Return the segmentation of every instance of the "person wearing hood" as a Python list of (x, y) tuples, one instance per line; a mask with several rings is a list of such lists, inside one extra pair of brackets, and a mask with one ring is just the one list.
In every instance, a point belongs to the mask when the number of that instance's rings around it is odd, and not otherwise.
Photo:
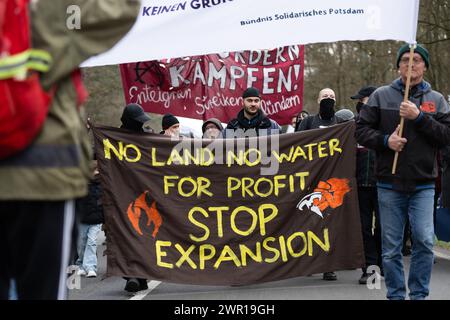
[(224, 138), (239, 137), (239, 132), (243, 132), (245, 136), (257, 136), (264, 135), (279, 134), (281, 130), (280, 125), (275, 121), (268, 118), (261, 109), (261, 97), (259, 92), (255, 87), (250, 87), (245, 90), (242, 96), (243, 100), (243, 109), (238, 113), (236, 118), (231, 120), (227, 125), (226, 129), (222, 133)]
[(124, 109), (121, 118), (121, 122), (122, 124), (120, 128), (123, 128), (131, 131), (138, 132), (151, 132), (154, 130), (143, 127), (145, 126), (143, 125), (151, 119), (144, 111), (142, 107), (138, 104), (131, 103), (127, 105)]
[(210, 118), (203, 123), (202, 128), (203, 135), (202, 138), (213, 139), (219, 138), (221, 137), (221, 133), (223, 129), (222, 123), (217, 119), (215, 118)]
[[(121, 118), (122, 123), (121, 128), (129, 130), (138, 133), (149, 132), (153, 132), (153, 129), (144, 128), (144, 124), (152, 119), (144, 112), (142, 107), (138, 104), (131, 103), (127, 105), (124, 109)], [(126, 284), (124, 290), (128, 292), (135, 292), (148, 289), (147, 280), (142, 278), (134, 278), (124, 277)]]
[(335, 115), (335, 107), (336, 101), (335, 94), (333, 90), (329, 88), (323, 88), (319, 93), (318, 100), (319, 108), (319, 113), (315, 115), (307, 117), (302, 121), (297, 123), (296, 131), (301, 131), (320, 128), (324, 128), (333, 125), (337, 123), (337, 119)]
[[(412, 248), (411, 263), (408, 277), (409, 299), (419, 300), (424, 299), (429, 295), (429, 286), (433, 262), (433, 244), (434, 240), (433, 213), (435, 182), (437, 175), (436, 157), (438, 149), (450, 145), (450, 109), (443, 95), (432, 89), (430, 84), (424, 80), (424, 75), (430, 64), (429, 52), (419, 44), (413, 51), (411, 81), (408, 101), (403, 101), (410, 57), (410, 49), (408, 43), (398, 50), (396, 63), (400, 77), (393, 81), (390, 85), (382, 86), (372, 93), (366, 105), (362, 108), (357, 121), (356, 136), (358, 143), (376, 151), (376, 166), (377, 186), (382, 238), (382, 260), (388, 299), (404, 300), (406, 296), (406, 288), (402, 255), (403, 231), (408, 216), (414, 243)], [(392, 173), (393, 162), (396, 151), (399, 153), (396, 173)], [(405, 120), (403, 134), (400, 136), (400, 116)]]

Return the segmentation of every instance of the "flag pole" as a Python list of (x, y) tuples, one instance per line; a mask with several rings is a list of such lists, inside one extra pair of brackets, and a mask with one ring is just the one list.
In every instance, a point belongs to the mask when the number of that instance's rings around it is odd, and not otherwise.
[[(410, 51), (408, 68), (407, 75), (407, 80), (406, 82), (404, 95), (403, 102), (407, 102), (408, 100), (410, 88), (412, 70), (412, 66), (414, 54), (414, 51), (416, 47), (416, 43), (412, 43), (414, 44), (410, 44)], [(399, 153), (400, 152), (396, 151), (394, 158), (392, 169), (393, 176), (396, 172), (397, 165)], [(402, 116), (400, 122), (399, 136), (402, 137), (403, 133), (404, 123), (404, 119)]]

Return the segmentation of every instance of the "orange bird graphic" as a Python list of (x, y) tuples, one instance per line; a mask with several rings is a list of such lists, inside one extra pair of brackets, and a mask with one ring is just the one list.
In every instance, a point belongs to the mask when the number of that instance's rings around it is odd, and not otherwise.
[(152, 237), (155, 238), (157, 234), (162, 223), (162, 218), (156, 207), (156, 203), (154, 200), (149, 207), (147, 200), (148, 191), (145, 191), (135, 200), (129, 205), (127, 212), (128, 217), (134, 229), (142, 236), (143, 234), (140, 228), (139, 223), (143, 210), (146, 214), (148, 219), (147, 222), (148, 227), (153, 221), (154, 227)]

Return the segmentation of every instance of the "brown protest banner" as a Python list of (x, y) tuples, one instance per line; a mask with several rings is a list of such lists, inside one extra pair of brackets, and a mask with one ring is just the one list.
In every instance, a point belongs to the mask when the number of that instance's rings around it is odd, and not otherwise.
[(94, 127), (96, 150), (104, 193), (103, 200), (106, 220), (108, 255), (107, 275), (127, 276), (190, 284), (229, 285), (258, 283), (317, 273), (362, 267), (364, 260), (355, 175), (355, 156), (354, 123), (351, 122), (327, 128), (274, 136), (210, 140), (190, 139), (174, 140), (163, 135), (131, 133), (117, 128)]
[(282, 125), (291, 123), (292, 117), (302, 110), (303, 101), (304, 61), (304, 45), (295, 45), (277, 48), (273, 50), (257, 50), (216, 54), (172, 59), (157, 60), (126, 64), (120, 66), (122, 82), (126, 103), (138, 103), (148, 112), (164, 114), (169, 113), (179, 116), (204, 120), (214, 117), (226, 123), (233, 119), (242, 107), (242, 93), (248, 87), (252, 86), (258, 88), (262, 95), (262, 103), (261, 107), (265, 114)]

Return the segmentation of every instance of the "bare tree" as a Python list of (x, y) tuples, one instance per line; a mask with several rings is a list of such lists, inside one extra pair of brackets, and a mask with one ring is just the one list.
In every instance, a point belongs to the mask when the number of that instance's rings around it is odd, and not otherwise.
[[(358, 41), (354, 42), (343, 42), (320, 44), (310, 44), (305, 47), (305, 63), (304, 108), (313, 113), (317, 112), (317, 98), (319, 90), (328, 86), (336, 91), (338, 106), (354, 109), (350, 96), (354, 94), (361, 86), (368, 85), (378, 86), (388, 84), (397, 77), (396, 56), (398, 48), (404, 43), (393, 41)], [(422, 0), (420, 6), (417, 41), (425, 46), (430, 52), (431, 65), (426, 74), (426, 80), (430, 82), (434, 88), (446, 96), (450, 95), (450, 0)], [(120, 76), (117, 65), (108, 67), (84, 69), (87, 87), (91, 93), (87, 106), (88, 112), (97, 122), (112, 125), (118, 125), (121, 112), (125, 102), (121, 85)], [(155, 127), (159, 126), (159, 118), (155, 117)]]

